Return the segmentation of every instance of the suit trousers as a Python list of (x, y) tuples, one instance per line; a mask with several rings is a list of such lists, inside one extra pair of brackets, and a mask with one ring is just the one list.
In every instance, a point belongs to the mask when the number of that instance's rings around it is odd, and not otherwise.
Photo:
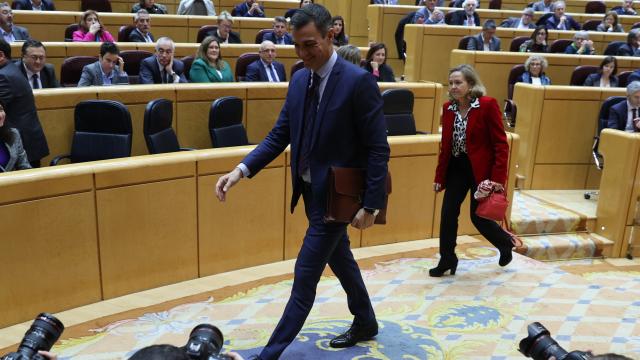
[(359, 268), (352, 254), (346, 228), (347, 224), (324, 223), (323, 219), (326, 208), (311, 189), (311, 185), (301, 181), (303, 185), (303, 194), (305, 209), (309, 224), (302, 246), (298, 254), (294, 270), (294, 280), (290, 297), (280, 320), (267, 344), (260, 354), (260, 359), (265, 360), (277, 359), (285, 349), (295, 338), (302, 328), (315, 300), (317, 285), (327, 263), (340, 282), (347, 295), (349, 311), (354, 315), (354, 324), (366, 326), (377, 321)]
[(469, 191), (471, 191), (470, 215), (472, 222), (481, 235), (483, 236), (497, 248), (503, 250), (512, 248), (511, 238), (509, 234), (505, 232), (497, 222), (477, 216), (475, 212), (478, 204), (473, 195), (477, 189), (477, 185), (475, 181), (470, 160), (466, 154), (463, 154), (458, 157), (452, 155), (448, 165), (445, 190), (441, 213), (440, 230), (440, 251), (441, 259), (450, 259), (456, 257), (455, 251), (458, 227), (458, 220), (461, 206)]

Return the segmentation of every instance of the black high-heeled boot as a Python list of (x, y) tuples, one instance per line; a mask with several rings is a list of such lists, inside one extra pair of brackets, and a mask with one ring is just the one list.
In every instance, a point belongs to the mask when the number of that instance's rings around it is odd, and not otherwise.
[(512, 246), (508, 246), (510, 247), (498, 249), (500, 253), (499, 262), (499, 266), (503, 267), (507, 265), (511, 262), (513, 258), (512, 253)]
[(455, 275), (457, 267), (458, 261), (457, 257), (447, 259), (441, 258), (437, 266), (438, 267), (433, 268), (429, 270), (429, 275), (432, 277), (439, 277), (443, 276), (446, 272), (450, 270), (450, 275)]

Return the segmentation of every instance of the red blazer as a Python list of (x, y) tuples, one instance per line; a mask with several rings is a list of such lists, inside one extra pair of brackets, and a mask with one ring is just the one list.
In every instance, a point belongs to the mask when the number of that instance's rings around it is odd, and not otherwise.
[[(507, 178), (508, 156), (509, 148), (502, 121), (500, 109), (495, 99), (487, 96), (479, 97), (480, 108), (470, 109), (466, 131), (466, 150), (471, 163), (476, 185), (487, 179), (505, 185)], [(450, 102), (446, 102), (443, 107), (441, 148), (436, 173), (435, 182), (445, 186), (449, 159), (452, 155), (453, 127), (455, 113), (448, 109)]]

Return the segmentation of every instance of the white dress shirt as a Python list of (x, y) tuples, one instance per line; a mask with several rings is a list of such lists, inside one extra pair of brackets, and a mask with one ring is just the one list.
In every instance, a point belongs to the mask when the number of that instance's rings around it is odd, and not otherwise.
[(23, 63), (23, 65), (27, 75), (28, 81), (32, 89), (33, 89), (33, 75), (37, 75), (37, 81), (39, 86), (39, 90), (43, 88), (41, 79), (40, 72), (36, 73), (31, 72)]
[[(280, 81), (276, 70), (272, 63), (270, 64), (266, 64), (264, 61), (260, 60), (267, 74), (270, 83), (271, 82), (278, 82)], [(272, 75), (270, 69), (273, 70), (273, 75), (275, 76), (275, 80), (273, 77), (272, 79)]]
[[(635, 127), (633, 121), (633, 109), (638, 109), (638, 107), (634, 107), (630, 104), (628, 100), (627, 101), (627, 122), (625, 127), (625, 131), (628, 132), (635, 132)], [(640, 117), (640, 110), (636, 110), (636, 117)]]

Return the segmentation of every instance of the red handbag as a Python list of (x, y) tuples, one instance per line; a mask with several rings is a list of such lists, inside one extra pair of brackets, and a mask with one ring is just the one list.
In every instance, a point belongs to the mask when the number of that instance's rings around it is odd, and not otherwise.
[(501, 221), (505, 219), (506, 211), (508, 207), (509, 203), (506, 197), (506, 191), (502, 191), (500, 192), (492, 192), (488, 197), (483, 200), (479, 201), (476, 211), (477, 216), (491, 220), (497, 221)]

